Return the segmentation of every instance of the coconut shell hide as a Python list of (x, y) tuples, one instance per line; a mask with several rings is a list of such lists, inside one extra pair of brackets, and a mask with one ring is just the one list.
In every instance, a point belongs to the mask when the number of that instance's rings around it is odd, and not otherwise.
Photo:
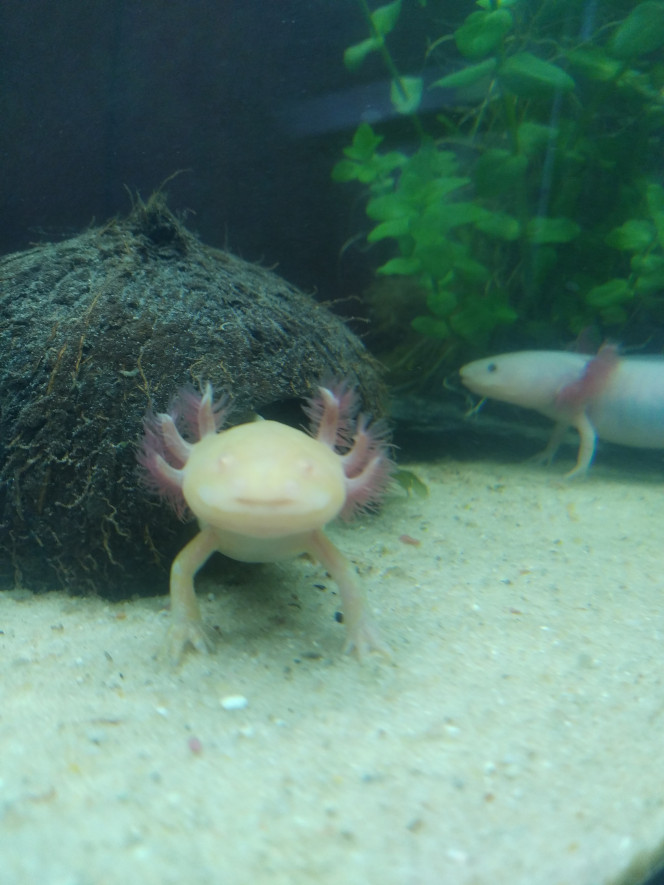
[(375, 364), (356, 337), (326, 309), (270, 271), (204, 245), (188, 232), (157, 197), (137, 205), (126, 220), (113, 222), (57, 244), (47, 244), (0, 259), (0, 421), (0, 587), (23, 586), (35, 591), (64, 587), (72, 593), (96, 592), (108, 598), (166, 592), (170, 562), (196, 528), (178, 521), (172, 510), (143, 491), (135, 461), (146, 410), (165, 411), (177, 388), (210, 380), (217, 393), (227, 389), (234, 397), (236, 423), (249, 412), (284, 405), (309, 394), (321, 378), (347, 377), (358, 386), (365, 410), (379, 414), (382, 391)]

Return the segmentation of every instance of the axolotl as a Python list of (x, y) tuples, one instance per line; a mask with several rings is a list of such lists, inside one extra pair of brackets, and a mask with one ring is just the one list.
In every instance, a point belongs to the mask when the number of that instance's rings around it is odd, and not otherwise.
[(571, 477), (584, 474), (593, 460), (597, 438), (624, 445), (645, 448), (664, 449), (664, 359), (644, 357), (621, 357), (616, 345), (606, 344), (593, 356), (565, 351), (525, 351), (509, 353), (474, 361), (462, 367), (460, 373), (463, 384), (476, 394), (533, 409), (553, 419), (556, 423), (551, 439), (540, 457), (551, 462), (568, 427), (573, 425), (579, 433), (580, 443), (576, 465), (566, 476)]
[(244, 562), (273, 562), (308, 552), (326, 568), (339, 587), (347, 635), (346, 650), (361, 656), (370, 650), (389, 653), (369, 611), (364, 591), (349, 562), (322, 531), (325, 525), (338, 516), (346, 518), (377, 503), (384, 493), (392, 467), (384, 425), (357, 414), (356, 395), (347, 385), (321, 388), (304, 409), (311, 421), (311, 434), (276, 421), (258, 420), (223, 429), (228, 417), (230, 398), (225, 395), (215, 403), (209, 383), (200, 396), (191, 390), (180, 391), (168, 413), (150, 414), (145, 419), (145, 434), (138, 458), (151, 489), (166, 498), (182, 518), (189, 513), (198, 519), (200, 531), (175, 557), (170, 572), (171, 624), (165, 650), (176, 663), (188, 645), (205, 652), (210, 647), (209, 635), (203, 624), (194, 589), (194, 575), (215, 551)]

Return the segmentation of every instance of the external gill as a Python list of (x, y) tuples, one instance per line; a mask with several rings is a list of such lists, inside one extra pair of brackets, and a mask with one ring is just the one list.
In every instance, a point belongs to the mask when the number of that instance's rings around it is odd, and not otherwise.
[(319, 391), (323, 404), (323, 409), (316, 437), (317, 440), (334, 449), (337, 443), (339, 428), (341, 419), (340, 412), (340, 401), (328, 388), (320, 387)]
[(198, 424), (199, 440), (207, 435), (216, 433), (217, 429), (217, 423), (215, 417), (212, 386), (208, 381), (205, 387), (198, 413)]
[(342, 456), (344, 473), (348, 479), (362, 473), (366, 468), (367, 461), (375, 448), (375, 443), (367, 432), (368, 419), (362, 414), (358, 420), (357, 427), (352, 446), (348, 452)]
[(164, 445), (167, 452), (175, 457), (179, 463), (183, 464), (187, 462), (193, 447), (183, 439), (179, 432), (173, 419), (170, 415), (162, 413), (157, 416), (160, 425), (161, 433)]
[[(164, 454), (171, 456), (178, 464), (183, 466), (187, 461), (192, 450), (192, 446), (183, 439), (178, 430), (172, 417), (164, 413), (156, 415), (156, 420), (160, 428)], [(181, 468), (175, 467), (158, 452), (155, 456), (155, 466), (165, 482), (171, 486), (182, 487), (184, 474)]]

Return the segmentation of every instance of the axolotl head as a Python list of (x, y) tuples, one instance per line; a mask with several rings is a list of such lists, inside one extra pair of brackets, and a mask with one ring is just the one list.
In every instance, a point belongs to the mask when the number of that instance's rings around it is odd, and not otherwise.
[(563, 351), (517, 351), (474, 361), (463, 366), (460, 370), (461, 381), (472, 393), (529, 408), (543, 409), (554, 405), (556, 395), (568, 385), (576, 381), (582, 376), (588, 357), (578, 353)]
[[(259, 538), (288, 536), (318, 529), (339, 515), (348, 516), (354, 511), (377, 502), (385, 487), (391, 466), (381, 425), (371, 428), (362, 415), (354, 421), (355, 398), (343, 387), (332, 390), (323, 387), (309, 405), (313, 436), (275, 421), (257, 421), (222, 430), (228, 409), (227, 397), (215, 405), (209, 384), (201, 397), (186, 391), (180, 394), (170, 413), (148, 417), (139, 462), (143, 465), (152, 488), (167, 498), (181, 516), (189, 509), (200, 521), (226, 531)], [(190, 443), (180, 432), (177, 425), (181, 420), (195, 441)]]
[(268, 536), (289, 535), (322, 527), (341, 512), (346, 499), (345, 478), (340, 458), (330, 449), (298, 430), (274, 421), (257, 421), (203, 437), (193, 448), (183, 470), (182, 494), (190, 510), (203, 522), (246, 535)]

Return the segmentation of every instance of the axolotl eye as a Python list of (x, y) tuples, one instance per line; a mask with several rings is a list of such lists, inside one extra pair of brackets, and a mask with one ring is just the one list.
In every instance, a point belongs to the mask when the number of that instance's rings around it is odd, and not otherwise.
[(218, 457), (215, 462), (215, 466), (218, 472), (227, 472), (232, 465), (234, 460), (232, 455), (225, 454)]
[(304, 489), (308, 487), (307, 483), (315, 482), (316, 464), (310, 460), (306, 459), (297, 460), (293, 465), (292, 472), (290, 478), (286, 478), (283, 487), (284, 494), (285, 494), (294, 501), (301, 497)]
[(490, 373), (494, 373), (496, 372), (498, 368), (496, 364), (492, 362), (487, 365), (487, 371)]

